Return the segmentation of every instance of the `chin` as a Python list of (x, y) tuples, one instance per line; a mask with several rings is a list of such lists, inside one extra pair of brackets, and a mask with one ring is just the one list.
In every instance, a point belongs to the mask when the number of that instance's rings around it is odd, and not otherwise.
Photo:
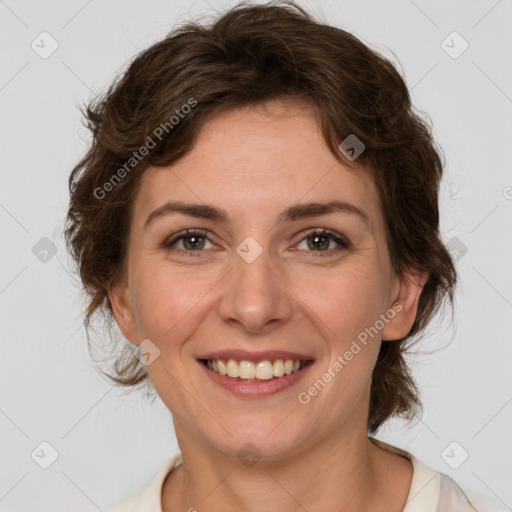
[(227, 430), (231, 433), (232, 437), (219, 426), (216, 437), (212, 438), (210, 429), (205, 435), (213, 448), (228, 457), (239, 458), (243, 463), (245, 459), (252, 460), (281, 460), (295, 455), (304, 449), (306, 440), (312, 440), (311, 433), (304, 433), (301, 437), (297, 431), (298, 427), (295, 423), (292, 429), (287, 424), (287, 420), (283, 421), (286, 415), (271, 415), (264, 419), (260, 417), (254, 420), (248, 417), (235, 421), (231, 421)]

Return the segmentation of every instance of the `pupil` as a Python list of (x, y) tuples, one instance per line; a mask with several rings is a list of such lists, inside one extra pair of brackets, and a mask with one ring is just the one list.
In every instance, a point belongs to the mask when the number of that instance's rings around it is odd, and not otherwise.
[[(322, 248), (323, 245), (325, 249), (325, 242), (326, 240), (328, 244), (328, 240), (325, 236), (321, 235), (315, 235), (313, 239), (313, 248)], [(322, 239), (324, 239), (324, 243), (322, 244), (321, 242), (318, 246), (317, 243), (318, 241)]]
[[(202, 236), (190, 236), (185, 239), (185, 245), (189, 245), (193, 248), (197, 248), (200, 244), (199, 240), (202, 239)], [(191, 240), (192, 242), (192, 243), (190, 242)]]

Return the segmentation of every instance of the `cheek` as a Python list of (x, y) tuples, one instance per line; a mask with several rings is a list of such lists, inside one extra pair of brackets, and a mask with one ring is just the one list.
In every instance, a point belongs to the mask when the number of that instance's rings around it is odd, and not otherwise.
[(334, 348), (342, 349), (354, 339), (366, 328), (373, 325), (381, 312), (382, 304), (381, 284), (377, 270), (364, 267), (351, 267), (347, 266), (336, 269), (330, 269), (323, 275), (317, 274), (313, 277), (302, 277), (294, 283), (294, 290), (300, 299), (320, 322), (322, 329)]
[(188, 272), (186, 276), (180, 274), (179, 270), (174, 269), (172, 273), (168, 269), (156, 265), (151, 268), (142, 268), (137, 274), (134, 290), (135, 319), (139, 335), (154, 340), (156, 344), (168, 346), (169, 338), (182, 338), (187, 335), (187, 330), (191, 330), (197, 323), (197, 316), (208, 301), (208, 291), (212, 289), (216, 280), (207, 276), (194, 277)]

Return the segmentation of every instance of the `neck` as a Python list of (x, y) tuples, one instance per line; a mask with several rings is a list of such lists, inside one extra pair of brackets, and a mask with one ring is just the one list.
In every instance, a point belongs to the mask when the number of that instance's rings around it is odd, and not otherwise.
[(314, 510), (354, 512), (367, 511), (402, 510), (406, 502), (412, 477), (412, 464), (402, 457), (390, 453), (376, 446), (369, 440), (365, 431), (339, 434), (332, 438), (325, 438), (320, 442), (284, 459), (274, 460), (259, 459), (252, 465), (247, 465), (237, 458), (229, 457), (213, 449), (199, 440), (179, 435), (180, 429), (175, 426), (184, 462), (170, 474), (165, 483), (162, 495), (163, 512), (179, 510), (267, 512), (269, 508), (286, 512), (294, 512), (298, 510)]

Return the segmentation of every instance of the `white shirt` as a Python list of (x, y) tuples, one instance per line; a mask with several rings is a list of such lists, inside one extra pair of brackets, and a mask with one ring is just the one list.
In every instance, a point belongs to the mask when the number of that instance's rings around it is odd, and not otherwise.
[[(406, 505), (403, 512), (478, 512), (470, 503), (467, 497), (457, 484), (449, 477), (425, 465), (409, 453), (405, 451), (374, 438), (369, 438), (372, 442), (389, 451), (407, 457), (413, 463), (413, 475)], [(149, 481), (120, 504), (107, 512), (162, 512), (161, 498), (163, 484), (168, 474), (182, 463), (182, 454), (178, 453), (163, 464)]]

